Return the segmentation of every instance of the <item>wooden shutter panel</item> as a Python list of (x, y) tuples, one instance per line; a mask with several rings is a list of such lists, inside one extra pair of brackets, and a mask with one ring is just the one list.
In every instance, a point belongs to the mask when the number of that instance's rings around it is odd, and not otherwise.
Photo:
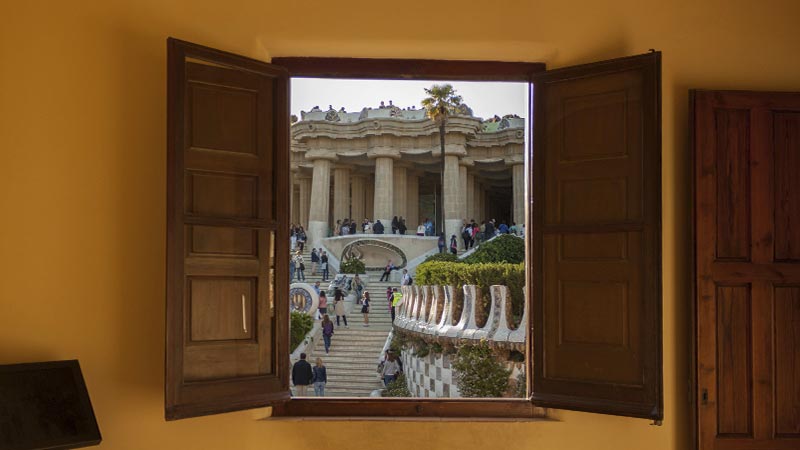
[(693, 91), (691, 100), (694, 161), (696, 328), (696, 400), (699, 449), (765, 449), (784, 450), (800, 448), (800, 93), (735, 92), (731, 91)]
[(533, 191), (532, 278), (534, 367), (533, 372), (533, 401), (540, 406), (656, 419), (662, 419), (661, 279), (660, 52), (645, 55), (550, 71), (534, 77)]
[(275, 300), (275, 292), (288, 292), (288, 249), (288, 75), (283, 69), (265, 63), (172, 39), (168, 40), (168, 124), (166, 402), (167, 420), (269, 405), (288, 398), (288, 304)]

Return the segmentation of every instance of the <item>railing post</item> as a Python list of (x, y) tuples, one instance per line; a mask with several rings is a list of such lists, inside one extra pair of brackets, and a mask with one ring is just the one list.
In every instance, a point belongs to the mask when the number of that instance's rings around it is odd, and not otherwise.
[(508, 325), (508, 318), (510, 315), (508, 288), (502, 285), (494, 285), (489, 288), (493, 299), (493, 307), (496, 306), (498, 310), (498, 314), (495, 321), (496, 325), (493, 331), (488, 337), (495, 341), (507, 341), (511, 333), (511, 330)]
[(510, 333), (508, 340), (511, 343), (524, 344), (526, 341), (529, 325), (528, 326), (529, 315), (527, 297), (526, 293), (527, 291), (523, 286), (523, 314), (522, 318), (518, 327)]
[(470, 322), (474, 323), (474, 300), (475, 286), (465, 285), (463, 288), (463, 305), (460, 319), (457, 325), (453, 326), (447, 331), (446, 336), (452, 338), (458, 338), (463, 337), (464, 332), (468, 330)]
[(454, 312), (453, 286), (443, 286), (444, 301), (442, 315), (435, 328), (434, 335), (445, 335), (451, 326), (451, 318)]

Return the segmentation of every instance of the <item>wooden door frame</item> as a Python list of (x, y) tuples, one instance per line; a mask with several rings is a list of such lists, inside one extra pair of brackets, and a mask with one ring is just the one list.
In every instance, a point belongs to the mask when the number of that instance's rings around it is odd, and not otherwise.
[[(546, 71), (545, 63), (534, 62), (470, 61), (411, 59), (330, 58), (325, 57), (274, 57), (271, 63), (288, 69), (290, 78), (329, 78), (352, 79), (469, 81), (520, 82), (531, 83), (533, 75)], [(530, 397), (523, 399), (482, 399), (410, 398), (362, 399), (342, 397), (321, 399), (309, 398), (294, 398), (273, 409), (273, 416), (279, 416), (426, 417), (468, 418), (472, 420), (484, 420), (508, 418), (528, 419), (544, 416), (544, 409), (534, 405)], [(532, 341), (528, 339), (526, 345), (527, 369), (532, 368)], [(526, 295), (527, 308), (531, 308), (531, 295)], [(531, 391), (531, 376), (527, 381), (529, 394)]]

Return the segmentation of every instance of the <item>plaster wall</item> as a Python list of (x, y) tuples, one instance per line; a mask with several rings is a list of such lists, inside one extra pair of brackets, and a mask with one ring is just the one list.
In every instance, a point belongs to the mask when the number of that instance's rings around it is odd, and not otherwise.
[[(424, 444), (428, 448), (498, 448), (654, 450), (690, 449), (690, 413), (688, 397), (690, 314), (690, 189), (687, 117), (688, 88), (800, 90), (800, 58), (796, 58), (800, 4), (792, 0), (706, 0), (511, 1), (500, 4), (457, 1), (348, 2), (245, 0), (103, 1), (59, 2), (33, 0), (5, 3), (0, 18), (0, 343), (0, 363), (80, 358), (107, 449), (401, 449)], [(248, 411), (166, 423), (163, 418), (166, 170), (166, 36), (171, 36), (265, 60), (275, 56), (330, 56), (544, 61), (551, 68), (646, 52), (650, 47), (663, 51), (663, 182), (664, 378), (666, 418), (660, 428), (641, 420), (582, 413), (552, 411), (553, 422), (392, 422), (344, 421), (326, 424), (304, 421), (257, 421), (266, 411)], [(430, 26), (429, 19), (443, 18), (447, 26)]]

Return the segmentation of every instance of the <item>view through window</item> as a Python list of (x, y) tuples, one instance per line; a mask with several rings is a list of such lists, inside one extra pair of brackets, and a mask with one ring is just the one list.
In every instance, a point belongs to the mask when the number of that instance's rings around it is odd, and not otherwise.
[(525, 305), (525, 160), (528, 102), (528, 83), (299, 79), (292, 79), (291, 132), (291, 232), (290, 271), (292, 391), (294, 396), (343, 397), (526, 398), (525, 353), (529, 315)]

